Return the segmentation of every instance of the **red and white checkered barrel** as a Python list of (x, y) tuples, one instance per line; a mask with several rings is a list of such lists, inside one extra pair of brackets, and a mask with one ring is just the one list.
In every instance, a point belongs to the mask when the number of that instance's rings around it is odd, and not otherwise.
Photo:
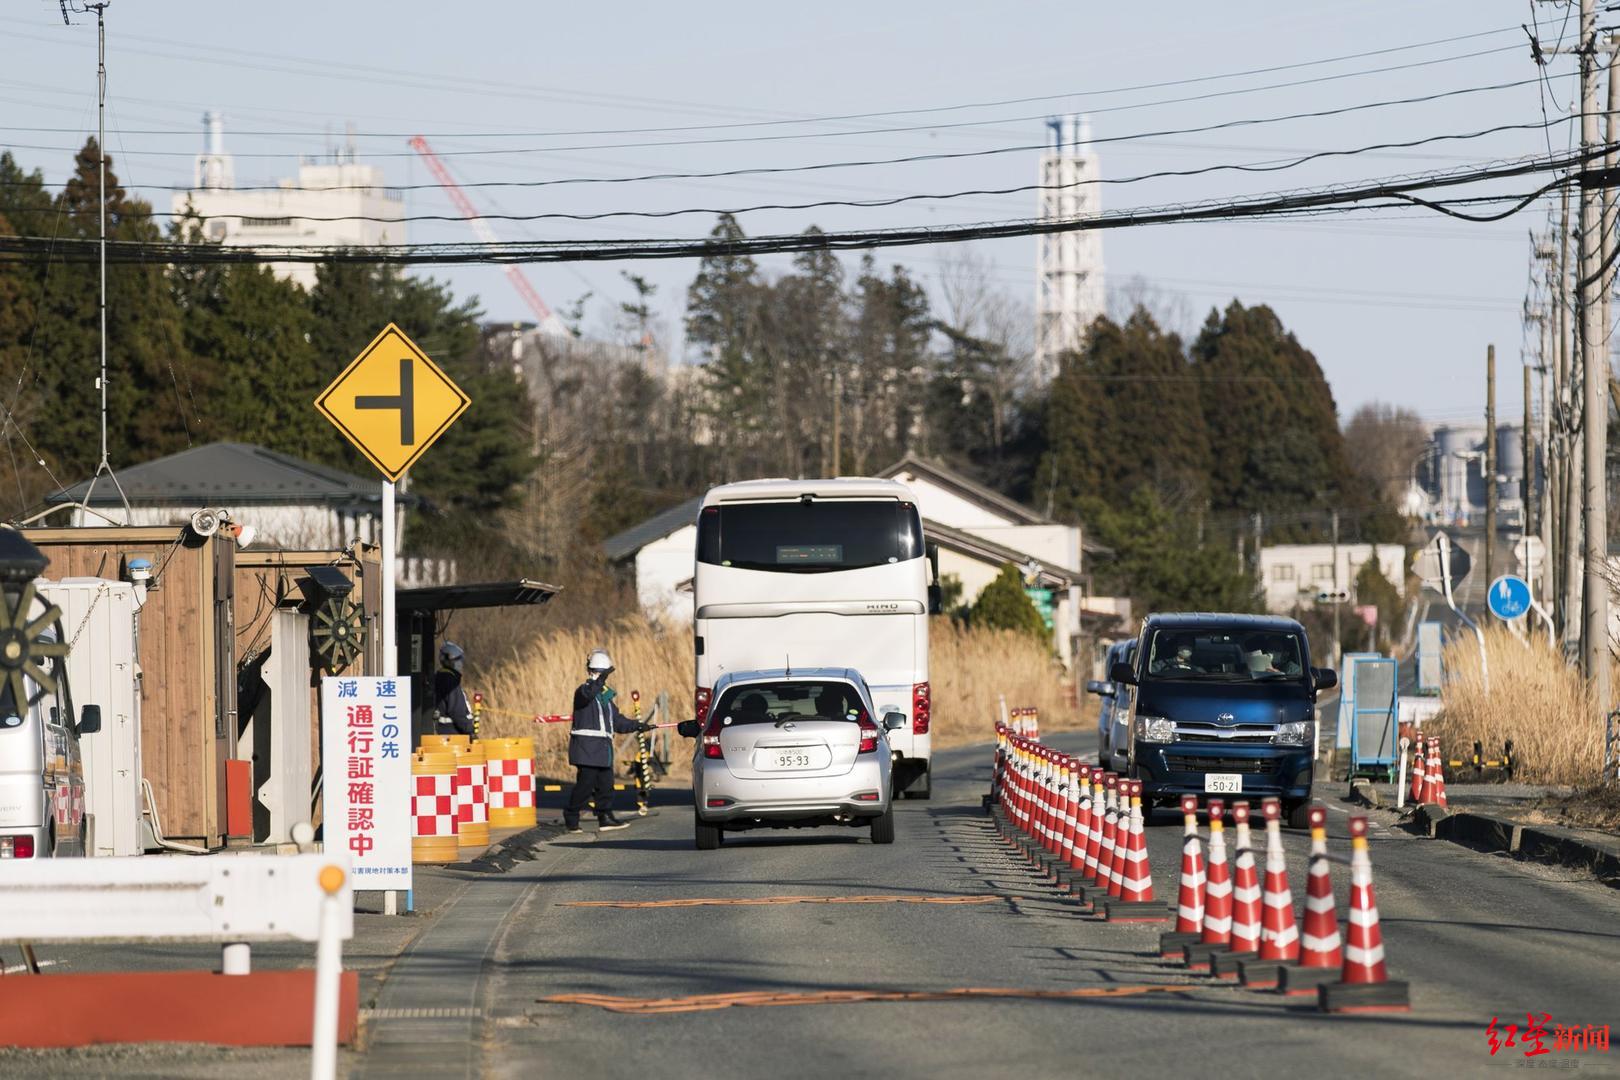
[(488, 808), (487, 761), (484, 747), (475, 743), (470, 746), (457, 748), (457, 803), (458, 845), (462, 848), (487, 846), (490, 841)]
[(537, 822), (536, 795), (534, 761), (534, 744), (532, 738), (481, 739), (479, 744), (485, 751), (487, 763), (488, 803), (488, 824), (495, 828), (514, 828), (533, 827)]
[(427, 748), (412, 757), (412, 856), (414, 862), (445, 863), (458, 861), (457, 757), (450, 749)]

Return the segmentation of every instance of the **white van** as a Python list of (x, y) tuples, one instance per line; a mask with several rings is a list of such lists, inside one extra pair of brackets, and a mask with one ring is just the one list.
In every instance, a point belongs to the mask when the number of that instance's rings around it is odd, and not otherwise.
[(40, 644), (64, 641), (59, 609), (39, 598), (32, 582), (23, 588), (14, 610), (10, 596), (3, 599), (5, 618), (0, 626), (0, 860), (84, 855), (91, 849), (79, 737), (100, 730), (100, 707), (89, 705), (76, 717), (64, 657), (35, 656), (32, 651)]
[(730, 672), (844, 667), (861, 673), (871, 691), (879, 716), (898, 711), (907, 719), (903, 727), (890, 733), (894, 790), (909, 798), (927, 798), (931, 790), (931, 701), (928, 670), (928, 616), (938, 605), (937, 556), (926, 542), (913, 494), (904, 484), (887, 479), (842, 478), (823, 480), (756, 480), (718, 486), (707, 492), (699, 512), (694, 587), (695, 710), (698, 721), (705, 721), (719, 677)]

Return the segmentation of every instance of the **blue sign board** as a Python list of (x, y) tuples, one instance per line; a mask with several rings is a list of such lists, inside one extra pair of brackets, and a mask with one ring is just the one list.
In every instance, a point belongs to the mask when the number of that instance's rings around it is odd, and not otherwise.
[(1487, 599), (1490, 612), (1502, 620), (1514, 620), (1525, 616), (1531, 609), (1531, 590), (1526, 580), (1516, 575), (1508, 574), (1497, 578), (1489, 587)]

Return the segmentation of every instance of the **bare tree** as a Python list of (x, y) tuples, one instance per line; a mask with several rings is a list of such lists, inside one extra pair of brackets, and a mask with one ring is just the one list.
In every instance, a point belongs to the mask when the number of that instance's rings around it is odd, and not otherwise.
[(1138, 309), (1147, 311), (1159, 327), (1178, 336), (1186, 342), (1196, 335), (1197, 328), (1191, 304), (1186, 295), (1166, 288), (1150, 281), (1141, 275), (1135, 275), (1107, 289), (1109, 317), (1122, 326)]
[(1412, 410), (1380, 402), (1373, 402), (1359, 407), (1344, 427), (1345, 452), (1350, 468), (1388, 505), (1399, 506), (1412, 477), (1418, 460), (1429, 443), (1429, 433), (1421, 418)]

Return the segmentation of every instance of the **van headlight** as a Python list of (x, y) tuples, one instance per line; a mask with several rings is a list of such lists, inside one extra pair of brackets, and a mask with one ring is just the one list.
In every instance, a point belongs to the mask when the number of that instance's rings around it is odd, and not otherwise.
[(1304, 745), (1310, 737), (1310, 721), (1296, 721), (1281, 724), (1278, 726), (1274, 741), (1279, 744), (1292, 745)]
[(1170, 743), (1174, 741), (1173, 725), (1171, 720), (1163, 717), (1145, 716), (1137, 715), (1137, 736), (1140, 741), (1151, 743)]

